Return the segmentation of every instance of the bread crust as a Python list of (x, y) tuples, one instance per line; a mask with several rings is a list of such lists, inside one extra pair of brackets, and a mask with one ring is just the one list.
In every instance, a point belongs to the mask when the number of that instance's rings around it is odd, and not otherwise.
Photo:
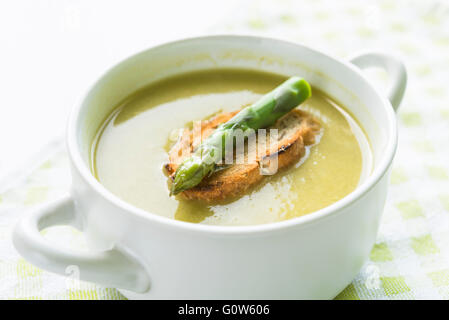
[[(181, 197), (191, 200), (199, 200), (207, 202), (214, 202), (242, 196), (251, 187), (259, 183), (265, 176), (261, 171), (260, 167), (269, 167), (276, 164), (272, 161), (277, 160), (277, 171), (290, 166), (300, 160), (305, 155), (305, 146), (314, 144), (321, 130), (319, 122), (308, 113), (298, 109), (294, 109), (275, 123), (271, 128), (278, 129), (278, 139), (273, 142), (267, 142), (268, 146), (265, 154), (255, 155), (251, 161), (246, 161), (242, 164), (234, 164), (216, 172), (202, 180), (200, 184), (181, 193)], [(176, 143), (169, 152), (169, 162), (164, 166), (172, 180), (178, 166), (189, 154), (186, 150), (192, 152), (200, 142), (193, 140), (193, 130), (185, 129)], [(201, 140), (205, 139), (222, 123), (226, 122), (235, 115), (238, 111), (220, 114), (209, 120), (201, 122)], [(245, 155), (245, 160), (248, 160), (248, 155)]]

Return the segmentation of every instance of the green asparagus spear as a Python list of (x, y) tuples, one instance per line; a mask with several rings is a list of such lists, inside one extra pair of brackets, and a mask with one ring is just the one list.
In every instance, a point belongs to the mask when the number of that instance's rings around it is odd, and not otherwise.
[(242, 110), (227, 122), (221, 125), (207, 138), (202, 142), (191, 156), (183, 161), (176, 171), (170, 193), (174, 195), (191, 188), (199, 184), (203, 178), (213, 173), (217, 163), (221, 161), (224, 156), (225, 147), (232, 143), (234, 129), (241, 129), (243, 132), (248, 129), (254, 129), (265, 128), (273, 124), (278, 119), (306, 100), (311, 96), (311, 88), (307, 81), (299, 77), (291, 77), (272, 91), (262, 97), (258, 101)]

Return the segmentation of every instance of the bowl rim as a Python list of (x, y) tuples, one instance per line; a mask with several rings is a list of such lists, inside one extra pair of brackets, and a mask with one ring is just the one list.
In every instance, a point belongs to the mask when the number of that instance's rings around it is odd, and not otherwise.
[[(158, 224), (162, 227), (169, 227), (186, 231), (219, 235), (245, 235), (284, 230), (288, 228), (304, 226), (335, 216), (346, 207), (352, 204), (373, 188), (381, 179), (389, 168), (393, 160), (397, 147), (398, 131), (395, 112), (389, 100), (377, 91), (358, 67), (347, 61), (340, 59), (316, 49), (303, 44), (274, 38), (249, 35), (222, 34), (206, 36), (192, 37), (160, 44), (141, 51), (123, 59), (108, 69), (90, 85), (80, 99), (72, 108), (69, 115), (66, 136), (66, 141), (68, 152), (72, 165), (88, 185), (93, 189), (104, 199), (118, 207), (138, 217)], [(121, 199), (103, 186), (93, 175), (83, 159), (78, 146), (78, 126), (84, 101), (91, 91), (103, 79), (108, 76), (111, 71), (137, 56), (162, 47), (194, 41), (205, 41), (203, 40), (228, 41), (232, 40), (245, 41), (269, 41), (279, 44), (300, 47), (313, 53), (327, 57), (337, 63), (344, 65), (359, 76), (382, 102), (386, 111), (388, 132), (390, 132), (386, 148), (378, 164), (368, 178), (353, 191), (341, 199), (328, 206), (308, 214), (282, 221), (264, 224), (237, 226), (227, 226), (198, 224), (167, 218), (137, 207)]]

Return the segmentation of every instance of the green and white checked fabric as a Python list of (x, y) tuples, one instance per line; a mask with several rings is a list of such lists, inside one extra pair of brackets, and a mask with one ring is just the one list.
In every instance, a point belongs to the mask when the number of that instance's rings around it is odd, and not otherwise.
[[(449, 76), (449, 4), (444, 1), (323, 1), (280, 1), (270, 0), (245, 3), (231, 18), (218, 23), (209, 33), (243, 33), (276, 37), (304, 43), (343, 58), (347, 57), (360, 50), (370, 48), (388, 50), (402, 56), (408, 68), (409, 80), (406, 96), (398, 115), (400, 134), (398, 152), (394, 163), (389, 193), (377, 241), (366, 264), (354, 281), (336, 299), (449, 299), (449, 93), (445, 90)], [(67, 270), (67, 278), (48, 273), (32, 266), (18, 255), (11, 244), (11, 231), (16, 220), (26, 211), (38, 204), (56, 198), (68, 190), (70, 183), (66, 152), (60, 151), (37, 169), (24, 181), (0, 195), (0, 299), (124, 299), (117, 290), (77, 281), (71, 270)], [(79, 233), (68, 228), (56, 227), (45, 231), (45, 237), (58, 240), (68, 247), (79, 248), (85, 246)], [(373, 71), (368, 74), (381, 89), (388, 78), (383, 72)]]

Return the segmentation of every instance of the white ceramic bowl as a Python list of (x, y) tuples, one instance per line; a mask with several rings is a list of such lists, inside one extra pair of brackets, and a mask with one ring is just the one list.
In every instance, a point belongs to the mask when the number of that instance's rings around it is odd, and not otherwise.
[[(80, 279), (118, 288), (127, 298), (250, 299), (332, 299), (351, 282), (367, 258), (375, 240), (387, 193), (388, 175), (397, 144), (397, 128), (394, 108), (398, 107), (404, 92), (406, 81), (405, 69), (401, 61), (390, 55), (377, 52), (364, 53), (349, 61), (343, 61), (301, 45), (267, 38), (240, 36), (211, 36), (178, 41), (152, 48), (127, 59), (111, 69), (94, 84), (79, 104), (73, 109), (68, 126), (67, 142), (72, 168), (73, 184), (72, 193), (57, 201), (41, 207), (20, 220), (15, 229), (13, 239), (16, 249), (29, 261), (39, 267), (64, 275), (68, 269), (79, 268)], [(118, 101), (140, 88), (164, 77), (192, 70), (227, 67), (256, 69), (288, 75), (300, 75), (345, 106), (358, 120), (367, 133), (373, 151), (373, 171), (351, 194), (331, 205), (308, 215), (281, 222), (263, 225), (231, 227), (194, 224), (169, 219), (139, 209), (121, 200), (106, 189), (96, 180), (89, 169), (90, 146), (97, 129)], [(66, 251), (47, 241), (40, 235), (39, 230), (57, 224), (71, 225), (83, 231), (91, 249), (90, 253)], [(377, 92), (357, 67), (381, 66), (389, 73), (392, 84), (386, 96)]]

